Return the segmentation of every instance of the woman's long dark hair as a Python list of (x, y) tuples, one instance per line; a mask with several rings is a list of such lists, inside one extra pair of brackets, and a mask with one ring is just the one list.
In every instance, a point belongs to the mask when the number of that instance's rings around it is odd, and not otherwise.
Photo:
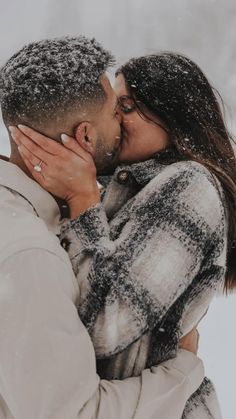
[(212, 87), (199, 67), (188, 58), (180, 54), (164, 52), (157, 54), (132, 59), (118, 70), (116, 74), (123, 74), (129, 94), (141, 115), (155, 123), (155, 115), (163, 121), (169, 132), (171, 143), (181, 158), (197, 161), (207, 167), (220, 181), (224, 190), (228, 215), (229, 226), (228, 231), (228, 247), (227, 270), (224, 288), (227, 293), (236, 287), (236, 248), (235, 244), (236, 234), (236, 164), (235, 155), (231, 143), (233, 139), (227, 130), (220, 104), (217, 100), (217, 96), (222, 100), (217, 92)]

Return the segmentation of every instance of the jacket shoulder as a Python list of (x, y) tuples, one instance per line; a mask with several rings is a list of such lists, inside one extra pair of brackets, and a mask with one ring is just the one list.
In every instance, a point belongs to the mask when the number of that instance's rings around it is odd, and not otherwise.
[(172, 213), (174, 209), (178, 209), (181, 216), (187, 214), (191, 217), (204, 219), (207, 224), (215, 228), (220, 224), (226, 225), (227, 215), (223, 190), (219, 180), (204, 166), (198, 162), (190, 161), (181, 161), (164, 167), (162, 171), (154, 177), (142, 191), (139, 197), (139, 204), (146, 206), (147, 201), (152, 202), (152, 208), (159, 207), (164, 208)]
[(171, 164), (165, 167), (162, 172), (153, 179), (153, 181), (157, 186), (163, 184), (168, 184), (170, 189), (174, 187), (175, 184), (178, 185), (178, 190), (183, 191), (187, 189), (190, 194), (192, 190), (199, 190), (201, 193), (201, 197), (205, 194), (214, 193), (217, 200), (223, 200), (223, 189), (221, 184), (217, 177), (206, 167), (202, 164), (194, 161), (182, 161)]

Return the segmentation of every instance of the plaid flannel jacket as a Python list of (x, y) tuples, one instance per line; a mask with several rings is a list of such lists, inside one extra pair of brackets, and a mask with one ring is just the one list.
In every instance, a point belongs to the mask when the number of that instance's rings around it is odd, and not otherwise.
[[(117, 168), (103, 195), (102, 203), (90, 208), (76, 220), (65, 220), (62, 225), (61, 238), (62, 243), (67, 244), (68, 251), (80, 288), (80, 298), (78, 302), (78, 312), (92, 338), (96, 354), (98, 371), (101, 376), (108, 379), (123, 378), (140, 374), (142, 370), (175, 356), (179, 339), (197, 324), (206, 311), (212, 298), (222, 286), (226, 270), (227, 230), (228, 226), (223, 194), (220, 184), (208, 170), (200, 164), (192, 161), (179, 161), (164, 165), (157, 157), (147, 161)], [(189, 401), (182, 418), (220, 418), (220, 414), (214, 388), (209, 380), (205, 379), (202, 385)]]

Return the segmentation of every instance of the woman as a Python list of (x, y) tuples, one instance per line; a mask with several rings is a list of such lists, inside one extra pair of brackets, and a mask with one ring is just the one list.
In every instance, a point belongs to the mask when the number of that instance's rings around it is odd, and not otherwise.
[[(213, 296), (222, 285), (227, 292), (235, 286), (236, 280), (234, 239), (236, 235), (236, 170), (234, 155), (218, 102), (209, 83), (199, 68), (190, 60), (178, 54), (163, 53), (131, 60), (119, 69), (116, 75), (116, 88), (124, 131), (119, 157), (122, 165), (118, 166), (107, 188), (103, 193), (103, 203), (90, 208), (77, 218), (63, 222), (61, 241), (68, 251), (81, 288), (81, 298), (78, 304), (78, 310), (91, 335), (95, 348), (100, 376), (110, 379), (127, 377), (138, 374), (147, 366), (154, 365), (168, 358), (175, 356), (178, 340), (198, 323), (206, 311)], [(206, 378), (200, 388), (190, 399), (183, 414), (183, 418), (219, 418), (220, 414), (213, 386)], [(50, 182), (50, 193), (63, 176), (63, 171), (74, 173), (73, 158), (64, 162), (55, 180)], [(67, 137), (66, 148), (76, 150), (73, 140)], [(25, 160), (34, 177), (33, 167), (29, 165), (29, 151)], [(18, 143), (24, 144), (25, 139), (19, 136)], [(37, 149), (34, 145), (34, 154), (37, 158)]]

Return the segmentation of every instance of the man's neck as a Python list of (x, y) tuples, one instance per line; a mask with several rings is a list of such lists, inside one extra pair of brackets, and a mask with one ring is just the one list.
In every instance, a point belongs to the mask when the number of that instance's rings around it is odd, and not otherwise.
[(31, 174), (23, 161), (19, 155), (14, 153), (11, 153), (10, 157), (8, 161), (18, 166), (26, 175), (32, 179), (33, 179), (32, 175)]

